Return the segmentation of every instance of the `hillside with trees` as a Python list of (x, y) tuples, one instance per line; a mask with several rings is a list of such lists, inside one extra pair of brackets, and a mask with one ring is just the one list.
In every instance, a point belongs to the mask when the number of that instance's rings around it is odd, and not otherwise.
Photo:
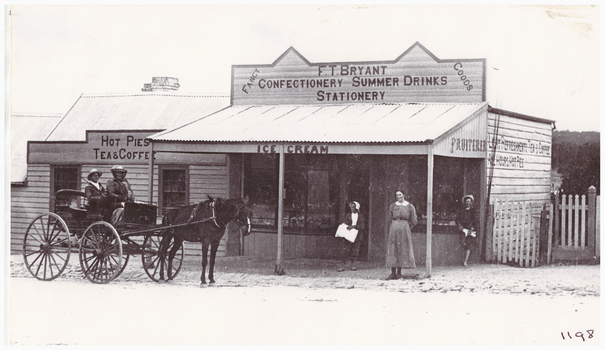
[(561, 189), (564, 193), (573, 194), (585, 194), (590, 186), (594, 186), (600, 194), (600, 132), (584, 132), (562, 131), (556, 130), (553, 132), (552, 147), (552, 168), (562, 175), (562, 182)]

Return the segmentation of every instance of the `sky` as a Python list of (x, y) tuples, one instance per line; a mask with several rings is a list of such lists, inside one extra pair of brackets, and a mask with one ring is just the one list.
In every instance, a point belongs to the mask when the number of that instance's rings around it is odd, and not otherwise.
[(177, 93), (214, 94), (230, 94), (231, 65), (272, 63), (291, 46), (311, 62), (393, 61), (417, 41), (440, 59), (485, 58), (487, 63), (487, 101), (494, 107), (555, 121), (558, 130), (599, 131), (600, 83), (600, 8), (596, 6), (444, 6), (378, 5), (202, 6), (102, 6), (15, 6), (7, 8), (7, 27), (6, 46), (7, 56), (6, 89), (9, 114), (65, 114), (81, 94), (136, 93), (155, 76), (177, 77), (181, 86)]

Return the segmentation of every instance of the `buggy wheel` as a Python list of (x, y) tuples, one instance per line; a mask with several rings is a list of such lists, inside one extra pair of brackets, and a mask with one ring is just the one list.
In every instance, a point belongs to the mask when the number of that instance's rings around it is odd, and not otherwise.
[(114, 279), (118, 277), (122, 274), (126, 267), (130, 257), (130, 254), (126, 253), (123, 252), (122, 257), (122, 265), (119, 271), (115, 277), (114, 278)]
[(123, 270), (122, 243), (118, 233), (112, 225), (103, 221), (92, 223), (84, 232), (81, 241), (79, 255), (81, 268), (86, 277), (91, 281), (95, 283), (108, 283), (117, 277)]
[(65, 269), (69, 260), (71, 249), (71, 242), (69, 230), (65, 222), (61, 217), (54, 213), (45, 213), (37, 216), (29, 225), (24, 236), (23, 247), (23, 256), (26, 267), (33, 276), (40, 280), (50, 281), (61, 275)]
[[(171, 240), (165, 254), (161, 254), (160, 246), (162, 241), (162, 236), (151, 235), (144, 238), (142, 259), (143, 267), (146, 273), (153, 281), (158, 282), (165, 279), (168, 279), (168, 275), (167, 271), (168, 267), (168, 254), (173, 247), (175, 242), (174, 238)], [(182, 242), (179, 249), (176, 253), (173, 259), (172, 272), (172, 279), (177, 276), (181, 269), (184, 256), (184, 250)]]

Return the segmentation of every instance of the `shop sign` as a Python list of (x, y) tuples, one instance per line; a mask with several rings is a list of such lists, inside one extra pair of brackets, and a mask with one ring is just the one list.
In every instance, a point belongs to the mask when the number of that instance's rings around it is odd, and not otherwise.
[(349, 62), (335, 63), (310, 63), (292, 47), (287, 51), (272, 65), (252, 65), (233, 66), (232, 75), (232, 101), (233, 105), (252, 104), (270, 105), (275, 104), (321, 104), (436, 102), (485, 102), (484, 84), (485, 80), (485, 59), (467, 59), (439, 60), (421, 45), (417, 43), (395, 60), (389, 61), (354, 63)]
[(506, 168), (525, 168), (526, 157), (531, 156), (541, 156), (550, 157), (551, 153), (551, 145), (540, 141), (528, 139), (524, 140), (516, 139), (502, 135), (496, 137), (492, 134), (488, 143), (489, 151), (490, 152), (488, 157), (490, 166), (496, 166)]
[[(152, 141), (145, 138), (157, 131), (87, 131), (87, 141), (66, 142), (62, 141), (31, 141), (28, 145), (28, 163), (37, 164), (96, 164), (113, 165), (117, 164), (130, 165), (148, 165), (151, 160)], [(154, 153), (154, 164), (219, 165), (226, 165), (226, 154), (194, 154), (172, 153)]]
[[(295, 144), (287, 144), (283, 145), (284, 153), (291, 154), (328, 154), (329, 149), (327, 145), (321, 145)], [(264, 154), (275, 153), (279, 153), (281, 145), (277, 144), (258, 144), (255, 152)]]
[(102, 134), (93, 134), (89, 143), (92, 148), (92, 161), (107, 160), (137, 161), (142, 160), (148, 162), (150, 158), (150, 148), (151, 140), (147, 139), (143, 136), (128, 134), (100, 133)]
[(30, 142), (29, 146), (28, 159), (29, 163), (73, 164), (149, 164), (151, 155), (151, 141), (145, 138), (153, 132), (147, 131), (143, 132), (105, 131), (89, 131), (87, 134), (87, 140), (83, 142)]
[(468, 158), (483, 158), (487, 155), (488, 147), (488, 137), (486, 128), (487, 120), (487, 105), (467, 118), (463, 125), (457, 129), (447, 133), (436, 141), (434, 148), (434, 154), (442, 156)]

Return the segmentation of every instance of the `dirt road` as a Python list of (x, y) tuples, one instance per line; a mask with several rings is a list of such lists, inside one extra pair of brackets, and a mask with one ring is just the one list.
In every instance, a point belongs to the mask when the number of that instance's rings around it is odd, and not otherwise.
[[(409, 279), (385, 282), (384, 278), (389, 274), (389, 270), (376, 263), (360, 263), (357, 271), (337, 272), (340, 262), (331, 260), (317, 259), (300, 259), (283, 261), (285, 276), (273, 275), (275, 260), (244, 257), (225, 257), (216, 259), (215, 278), (218, 286), (226, 287), (255, 286), (288, 286), (310, 288), (324, 288), (378, 290), (383, 291), (441, 293), (454, 292), (483, 292), (505, 294), (600, 296), (600, 265), (554, 265), (531, 268), (521, 268), (498, 264), (471, 265), (467, 269), (461, 266), (433, 267), (431, 278)], [(201, 269), (201, 258), (194, 257), (184, 262), (181, 272), (172, 283), (173, 285), (194, 286), (199, 284)], [(141, 283), (150, 281), (142, 268), (139, 255), (131, 259), (122, 275), (111, 283), (124, 282)], [(89, 283), (83, 276), (75, 257), (64, 273), (58, 279), (62, 280), (66, 279), (81, 280), (85, 283)], [(31, 277), (30, 273), (24, 268), (22, 256), (14, 255), (11, 259), (11, 277)], [(420, 266), (415, 270), (405, 272), (409, 275), (426, 273), (424, 267)]]
[(19, 257), (14, 257), (11, 266), (9, 313), (10, 344), (31, 345), (67, 344), (73, 345), (429, 345), (598, 345), (600, 341), (599, 266), (554, 266), (525, 269), (499, 265), (481, 265), (468, 268), (434, 268), (431, 279), (383, 281), (388, 271), (378, 266), (362, 265), (358, 271), (337, 272), (338, 263), (324, 260), (300, 260), (283, 262), (287, 276), (273, 276), (273, 261), (244, 258), (221, 258), (217, 263), (217, 285), (200, 289), (197, 261), (188, 262), (174, 282), (161, 284), (150, 281), (136, 261), (131, 261), (122, 276), (106, 285), (95, 285), (82, 278), (75, 263), (71, 264), (68, 273), (51, 282), (37, 281), (24, 270)]

